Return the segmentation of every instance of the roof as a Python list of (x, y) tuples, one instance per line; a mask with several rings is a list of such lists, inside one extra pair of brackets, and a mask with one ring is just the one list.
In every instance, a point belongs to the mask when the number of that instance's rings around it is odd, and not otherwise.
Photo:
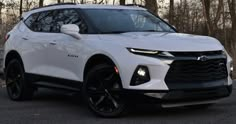
[(26, 18), (30, 15), (34, 13), (50, 10), (70, 8), (88, 9), (116, 9), (133, 10), (146, 10), (146, 9), (141, 7), (135, 6), (129, 6), (113, 5), (109, 5), (93, 4), (56, 4), (54, 5), (50, 5), (39, 8), (36, 8), (24, 13), (23, 16), (25, 18)]

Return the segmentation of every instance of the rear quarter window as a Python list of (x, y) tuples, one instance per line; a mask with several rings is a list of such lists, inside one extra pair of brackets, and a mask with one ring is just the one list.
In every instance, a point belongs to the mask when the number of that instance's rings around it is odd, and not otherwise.
[(25, 26), (27, 26), (32, 30), (31, 28), (32, 24), (36, 21), (39, 15), (39, 13), (36, 13), (31, 15), (23, 22), (27, 25)]

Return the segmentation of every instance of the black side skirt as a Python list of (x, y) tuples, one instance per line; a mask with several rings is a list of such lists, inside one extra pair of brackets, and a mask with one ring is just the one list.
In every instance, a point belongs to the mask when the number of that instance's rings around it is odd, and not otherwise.
[(65, 79), (54, 77), (47, 76), (34, 74), (29, 73), (25, 73), (25, 75), (27, 79), (26, 79), (27, 81), (32, 83), (33, 85), (41, 87), (57, 89), (67, 90), (74, 91), (80, 91), (80, 90), (82, 87), (82, 82), (78, 81), (71, 80)]

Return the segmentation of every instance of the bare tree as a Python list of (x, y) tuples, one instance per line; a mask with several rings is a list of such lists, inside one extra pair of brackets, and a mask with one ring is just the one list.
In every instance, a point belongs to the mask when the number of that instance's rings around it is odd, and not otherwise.
[(86, 3), (85, 0), (80, 0), (81, 5), (82, 4), (85, 4)]
[(3, 2), (0, 2), (0, 25), (2, 25), (2, 11), (4, 4)]
[(213, 1), (207, 0), (201, 0), (203, 7), (203, 13), (206, 23), (208, 31), (208, 35), (213, 36), (215, 36), (216, 32), (218, 28), (217, 25), (221, 16), (223, 8), (223, 0), (218, 0), (218, 4), (217, 11), (215, 15), (215, 18), (213, 19), (211, 19), (211, 12), (210, 14), (211, 2)]
[(148, 10), (157, 15), (158, 15), (158, 11), (157, 0), (145, 0), (145, 6)]
[(174, 13), (174, 0), (170, 0), (169, 11), (169, 23), (172, 24), (173, 23)]
[(126, 1), (124, 0), (120, 0), (120, 5), (125, 5), (126, 3)]
[(232, 26), (231, 33), (231, 43), (234, 44), (235, 44), (236, 40), (236, 0), (228, 0), (229, 9), (230, 13)]
[(39, 7), (43, 7), (44, 1), (45, 0), (39, 0)]
[(22, 17), (23, 9), (23, 0), (20, 0), (20, 9), (19, 7), (20, 19)]

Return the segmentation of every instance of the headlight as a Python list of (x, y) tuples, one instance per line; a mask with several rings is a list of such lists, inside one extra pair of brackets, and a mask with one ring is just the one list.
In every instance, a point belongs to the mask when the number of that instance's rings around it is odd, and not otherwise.
[(157, 57), (171, 57), (169, 58), (174, 57), (173, 55), (168, 52), (161, 51), (155, 50), (149, 50), (134, 48), (127, 48), (128, 51), (134, 54), (142, 55), (155, 57), (159, 56)]
[(147, 50), (135, 48), (127, 48), (131, 53), (145, 55), (156, 55), (161, 53), (161, 51), (153, 50)]

